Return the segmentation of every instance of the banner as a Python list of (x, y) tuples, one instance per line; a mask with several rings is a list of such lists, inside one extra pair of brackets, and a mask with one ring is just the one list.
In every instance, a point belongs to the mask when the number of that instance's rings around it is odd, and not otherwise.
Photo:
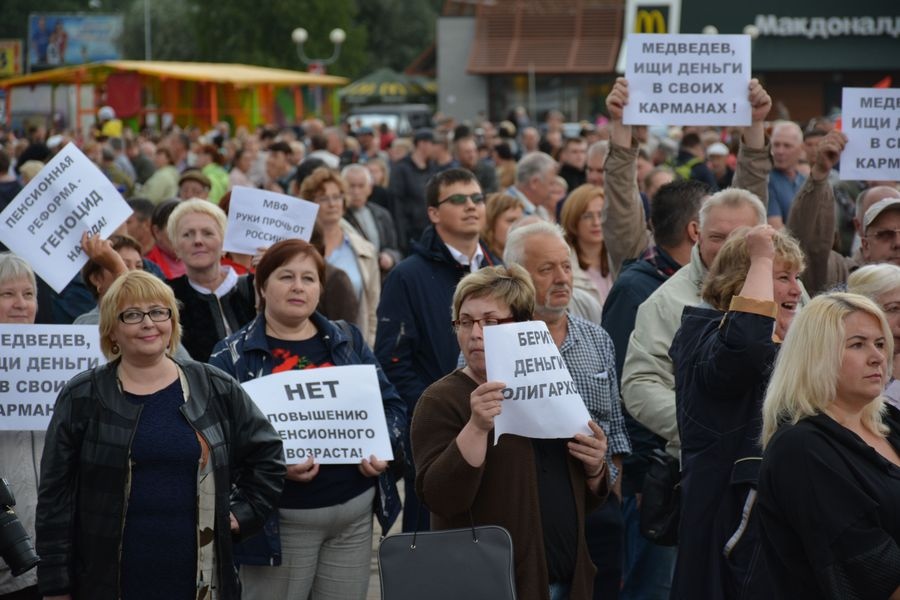
[(841, 127), (848, 139), (840, 160), (840, 180), (879, 181), (900, 181), (900, 89), (843, 88)]
[(122, 58), (120, 43), (124, 27), (124, 17), (119, 14), (77, 14), (31, 13), (28, 22), (28, 37), (29, 43), (28, 56), (29, 70), (39, 70)]
[(748, 97), (751, 74), (751, 58), (750, 37), (746, 35), (680, 35), (632, 34), (627, 37), (627, 56), (626, 75), (629, 85), (629, 101), (624, 110), (623, 123), (631, 125), (684, 125), (747, 126), (751, 124), (751, 109)]
[(280, 435), (288, 464), (302, 463), (312, 456), (318, 464), (357, 464), (373, 455), (382, 460), (392, 460), (393, 456), (376, 371), (373, 365), (346, 366), (287, 371), (270, 375), (243, 383), (244, 388)]
[(27, 430), (46, 431), (58, 394), (69, 380), (80, 372), (97, 366), (106, 362), (100, 350), (98, 326), (94, 325), (56, 325), (0, 324), (0, 430)]
[(588, 423), (591, 418), (552, 337), (542, 320), (498, 325), (484, 328), (484, 348), (488, 380), (504, 382), (502, 413), (494, 418), (495, 445), (502, 434), (509, 433), (531, 438), (569, 438), (578, 433), (593, 435)]
[(319, 207), (317, 203), (311, 202), (287, 195), (248, 187), (237, 186), (232, 189), (226, 233), (223, 245), (224, 251), (254, 255), (261, 247), (265, 248), (285, 239), (301, 239), (308, 242), (311, 237)]
[(20, 75), (23, 73), (23, 47), (22, 40), (14, 39), (0, 39), (0, 77), (6, 77)]
[(73, 143), (69, 143), (38, 173), (0, 214), (0, 240), (12, 251), (26, 260), (40, 277), (57, 292), (61, 292), (88, 259), (80, 245), (81, 236), (86, 230), (107, 239), (133, 212), (107, 177)]

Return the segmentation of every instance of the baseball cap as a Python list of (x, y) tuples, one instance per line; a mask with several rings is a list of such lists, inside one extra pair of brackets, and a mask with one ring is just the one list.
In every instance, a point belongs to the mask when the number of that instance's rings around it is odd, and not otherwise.
[(866, 212), (863, 221), (863, 231), (865, 235), (868, 228), (881, 214), (887, 210), (896, 209), (900, 209), (900, 198), (886, 198), (874, 203)]
[(208, 188), (211, 188), (211, 180), (198, 169), (188, 169), (182, 173), (179, 179), (178, 185), (181, 186), (182, 183), (186, 181), (194, 181)]
[(730, 153), (728, 147), (724, 144), (720, 142), (716, 142), (708, 146), (706, 151), (708, 156), (728, 156)]
[(432, 130), (428, 128), (420, 128), (415, 131), (413, 138), (413, 142), (416, 143), (421, 141), (425, 141), (434, 142), (434, 134)]

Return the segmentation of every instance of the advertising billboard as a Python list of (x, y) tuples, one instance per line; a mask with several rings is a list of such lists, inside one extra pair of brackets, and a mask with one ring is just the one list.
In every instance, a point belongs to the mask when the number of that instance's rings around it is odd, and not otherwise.
[(28, 38), (28, 69), (32, 71), (97, 61), (121, 59), (120, 41), (124, 25), (124, 17), (120, 14), (33, 13), (29, 15)]

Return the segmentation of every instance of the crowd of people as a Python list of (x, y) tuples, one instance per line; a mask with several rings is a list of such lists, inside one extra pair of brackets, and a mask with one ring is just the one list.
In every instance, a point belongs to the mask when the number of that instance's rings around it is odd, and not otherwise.
[[(294, 126), (131, 133), (105, 106), (92, 139), (34, 128), (22, 140), (5, 131), (0, 160), (0, 211), (68, 142), (77, 144), (124, 196), (134, 212), (111, 238), (81, 237), (89, 262), (61, 293), (51, 290), (17, 255), (0, 253), (0, 323), (97, 324), (107, 364), (71, 379), (59, 397), (47, 432), (0, 432), (0, 474), (11, 481), (20, 515), (44, 559), (36, 571), (16, 578), (0, 569), (0, 600), (142, 598), (365, 598), (369, 583), (374, 514), (385, 534), (401, 516), (404, 531), (502, 524), (513, 537), (516, 592), (521, 599), (900, 598), (900, 384), (891, 376), (900, 358), (900, 193), (898, 182), (841, 182), (835, 173), (847, 138), (828, 120), (770, 122), (771, 98), (756, 79), (749, 84), (752, 124), (739, 128), (686, 127), (661, 131), (622, 123), (629, 82), (619, 77), (606, 99), (609, 123), (566, 137), (558, 110), (538, 124), (518, 110), (516, 121), (464, 123), (441, 117), (408, 138), (349, 122), (331, 128), (312, 118)], [(355, 465), (284, 464), (278, 435), (238, 384), (284, 370), (374, 364), (395, 460), (368, 456)], [(532, 319), (544, 322), (588, 411), (590, 434), (563, 439), (494, 438), (494, 419), (503, 411), (505, 382), (488, 380), (484, 328)], [(300, 197), (319, 206), (311, 241), (286, 240), (250, 255), (223, 252), (232, 187), (247, 186)], [(655, 460), (668, 453), (680, 467), (677, 545), (655, 543), (641, 528), (645, 478)]]

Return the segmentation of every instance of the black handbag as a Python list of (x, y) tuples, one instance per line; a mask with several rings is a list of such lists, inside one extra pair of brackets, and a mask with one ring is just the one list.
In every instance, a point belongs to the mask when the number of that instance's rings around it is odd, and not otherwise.
[(678, 527), (680, 515), (680, 482), (681, 478), (679, 461), (664, 451), (655, 448), (650, 458), (651, 462), (644, 480), (640, 510), (640, 532), (645, 538), (659, 545), (668, 546), (676, 546), (678, 539)]
[(378, 556), (382, 600), (516, 600), (512, 540), (508, 530), (499, 526), (473, 526), (468, 528), (434, 531), (394, 534), (383, 539), (379, 545)]

